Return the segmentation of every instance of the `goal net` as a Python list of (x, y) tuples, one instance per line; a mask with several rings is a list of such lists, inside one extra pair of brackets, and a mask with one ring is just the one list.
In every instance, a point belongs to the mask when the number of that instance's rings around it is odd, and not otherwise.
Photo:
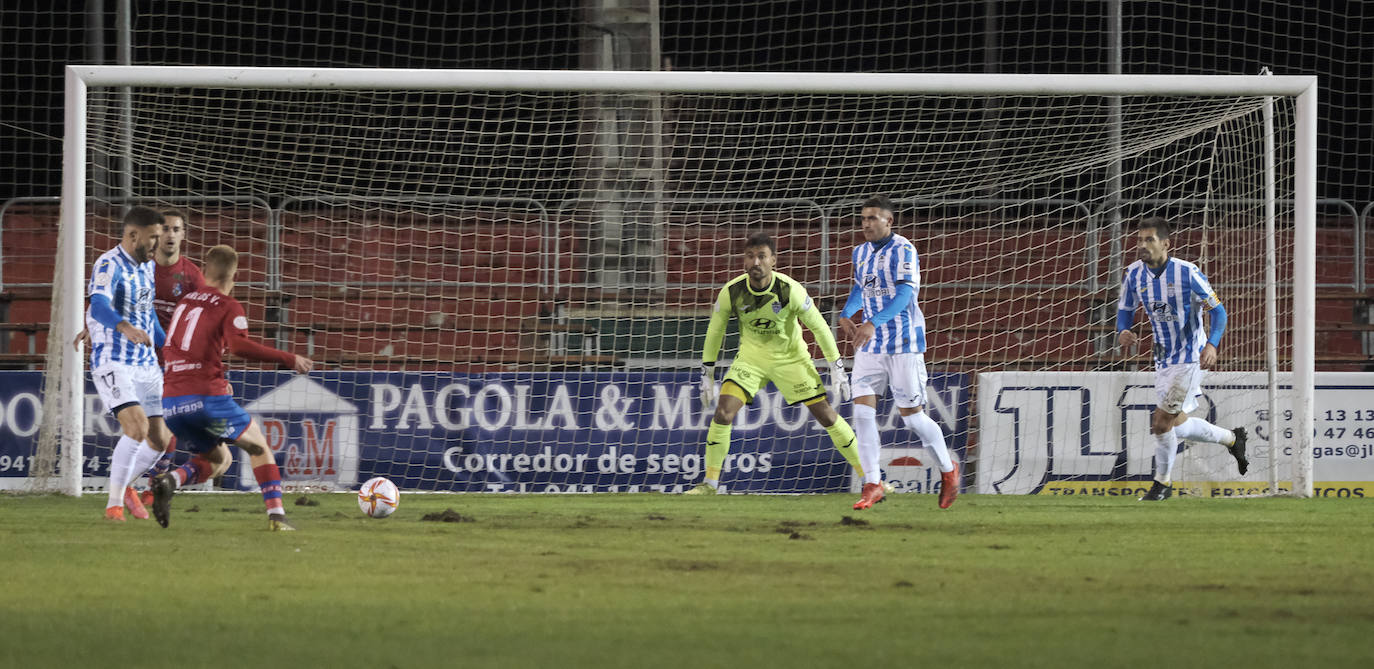
[[(928, 409), (965, 471), (966, 490), (992, 493), (1127, 494), (1150, 481), (1153, 446), (1147, 420), (1155, 401), (1149, 344), (1125, 357), (1114, 349), (1116, 300), (1123, 269), (1137, 258), (1133, 221), (1162, 214), (1175, 224), (1172, 253), (1203, 268), (1231, 315), (1217, 370), (1207, 377), (1199, 417), (1250, 431), (1251, 471), (1242, 477), (1221, 445), (1185, 443), (1173, 478), (1198, 494), (1253, 494), (1308, 485), (1303, 438), (1311, 426), (1311, 336), (1298, 313), (1310, 308), (1310, 250), (1302, 251), (1312, 209), (1296, 97), (1311, 81), (1292, 77), (1087, 77), (321, 70), (89, 67), (69, 70), (69, 153), (54, 318), (38, 460), (51, 464), (33, 480), (97, 488), (115, 437), (97, 402), (77, 400), (82, 361), (69, 351), (89, 262), (117, 242), (120, 207), (134, 203), (174, 204), (191, 215), (184, 255), (198, 261), (209, 245), (230, 244), (243, 254), (235, 295), (246, 307), (253, 335), (318, 362), (308, 377), (230, 359), (235, 397), (261, 422), (291, 487), (345, 490), (372, 476), (387, 476), (405, 489), (445, 491), (679, 491), (700, 481), (708, 409), (699, 405), (696, 374), (711, 306), (722, 284), (743, 273), (743, 239), (765, 231), (778, 243), (777, 270), (802, 282), (832, 324), (852, 284), (860, 201), (884, 193), (897, 203), (894, 231), (912, 240), (920, 255), (919, 303), (928, 320)], [(852, 489), (852, 472), (810, 414), (769, 387), (737, 418), (722, 483), (732, 492), (832, 492)], [(940, 479), (933, 461), (885, 398), (879, 407), (885, 477), (902, 491), (933, 492)], [(83, 447), (96, 458), (78, 482), (61, 463)], [(251, 488), (252, 475), (235, 468), (224, 485)], [(732, 323), (720, 366), (733, 356), (737, 326)]]

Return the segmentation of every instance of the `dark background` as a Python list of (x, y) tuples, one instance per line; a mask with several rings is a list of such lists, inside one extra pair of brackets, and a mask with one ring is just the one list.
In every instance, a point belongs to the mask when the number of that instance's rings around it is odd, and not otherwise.
[[(867, 2), (835, 3), (764, 1), (660, 2), (662, 57), (671, 69), (760, 71), (1102, 73), (1108, 72), (1106, 2), (970, 2), (914, 3)], [(507, 2), (498, 11), (485, 2), (429, 2), (403, 3), (294, 2), (266, 9), (250, 2), (134, 2), (134, 64), (379, 67), (571, 69), (584, 67), (600, 33), (588, 24), (588, 11), (578, 2)], [(1344, 199), (1360, 209), (1374, 197), (1374, 4), (1358, 2), (1252, 2), (1123, 2), (1123, 72), (1146, 74), (1252, 74), (1267, 66), (1277, 74), (1314, 74), (1320, 77), (1319, 196)], [(83, 3), (7, 1), (0, 25), (0, 200), (18, 196), (53, 196), (60, 191), (62, 67), (70, 63), (116, 62), (114, 0), (105, 0), (104, 32), (91, 32)], [(998, 43), (987, 44), (988, 8), (995, 9)]]

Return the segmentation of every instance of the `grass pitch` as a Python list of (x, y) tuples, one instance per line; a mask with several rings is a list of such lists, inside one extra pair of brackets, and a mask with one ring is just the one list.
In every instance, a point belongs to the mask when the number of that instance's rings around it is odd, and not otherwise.
[[(1150, 505), (1126, 499), (963, 496), (950, 511), (939, 511), (932, 496), (897, 496), (867, 512), (851, 511), (854, 495), (677, 497), (658, 495), (404, 495), (397, 516), (381, 521), (361, 516), (352, 495), (313, 495), (318, 506), (287, 506), (302, 532), (269, 533), (257, 495), (178, 495), (169, 530), (146, 520), (111, 526), (100, 518), (104, 498), (0, 497), (0, 667), (211, 666), (342, 667), (674, 667), (683, 666), (852, 667), (1374, 667), (1374, 507), (1362, 500), (1176, 500)], [(463, 522), (421, 521), (423, 515), (450, 508)]]

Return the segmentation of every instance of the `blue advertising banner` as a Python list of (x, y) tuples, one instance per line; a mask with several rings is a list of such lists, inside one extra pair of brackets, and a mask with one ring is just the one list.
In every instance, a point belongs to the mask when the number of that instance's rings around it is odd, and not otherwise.
[[(404, 489), (445, 491), (594, 492), (675, 491), (702, 480), (702, 445), (711, 412), (700, 407), (694, 372), (506, 373), (480, 375), (367, 371), (314, 373), (301, 377), (285, 372), (231, 372), (236, 398), (259, 422), (280, 463), (287, 486), (346, 490), (373, 476), (387, 476)], [(732, 492), (834, 492), (850, 490), (850, 469), (805, 406), (786, 406), (778, 394), (769, 389), (737, 417), (722, 483)], [(40, 372), (2, 372), (0, 398), (0, 486), (26, 475), (40, 419)], [(951, 449), (963, 456), (969, 414), (967, 374), (934, 374), (929, 381), (930, 411), (947, 433)], [(87, 388), (86, 477), (105, 477), (118, 426)], [(884, 444), (888, 448), (917, 447), (889, 406), (880, 406)], [(250, 489), (254, 483), (245, 465), (233, 468), (225, 483)], [(922, 488), (914, 479), (906, 488)]]

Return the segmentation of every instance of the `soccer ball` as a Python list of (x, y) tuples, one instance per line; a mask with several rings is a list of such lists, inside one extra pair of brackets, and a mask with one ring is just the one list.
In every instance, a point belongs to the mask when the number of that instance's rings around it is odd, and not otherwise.
[(392, 514), (396, 509), (399, 503), (399, 492), (395, 484), (385, 477), (375, 477), (362, 484), (358, 493), (358, 501), (360, 509), (366, 514), (374, 518), (384, 518)]

